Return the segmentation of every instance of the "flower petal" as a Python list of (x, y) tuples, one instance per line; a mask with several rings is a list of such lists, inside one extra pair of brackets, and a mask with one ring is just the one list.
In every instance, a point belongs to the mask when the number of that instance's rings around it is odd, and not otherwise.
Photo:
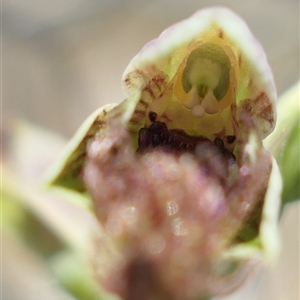
[[(140, 102), (148, 103), (159, 97), (166, 88), (172, 79), (180, 70), (181, 66), (186, 60), (188, 55), (197, 47), (209, 43), (220, 45), (225, 51), (231, 61), (231, 65), (235, 74), (231, 74), (231, 81), (236, 81), (233, 87), (233, 91), (236, 95), (236, 105), (247, 109), (252, 116), (262, 137), (266, 137), (273, 130), (276, 120), (275, 106), (276, 102), (276, 91), (272, 74), (262, 47), (252, 34), (243, 20), (227, 8), (219, 7), (213, 7), (198, 11), (188, 19), (178, 23), (165, 30), (158, 38), (146, 44), (139, 54), (135, 56), (126, 69), (123, 76), (123, 84), (125, 92), (131, 97), (137, 93), (141, 93)], [(141, 106), (138, 113), (141, 119)], [(138, 119), (138, 114), (132, 119)]]
[(91, 137), (101, 128), (103, 121), (102, 121), (106, 114), (116, 106), (116, 104), (109, 104), (105, 105), (94, 112), (88, 117), (68, 143), (56, 164), (49, 170), (44, 180), (46, 184), (60, 186), (71, 189), (81, 192), (86, 191), (82, 182), (80, 174), (85, 157), (85, 153), (88, 141), (90, 137)]
[[(299, 106), (299, 94), (300, 82), (298, 81), (279, 98), (278, 105), (278, 120), (274, 133), (264, 140), (264, 145), (274, 156), (277, 160), (282, 176), (284, 182), (283, 187), (282, 200), (284, 205), (290, 202), (299, 200), (300, 198), (299, 180), (300, 176), (299, 156), (300, 138), (300, 129)], [(297, 161), (298, 163), (296, 168)]]
[[(81, 191), (86, 187), (91, 195), (97, 217), (114, 243), (101, 246), (107, 262), (98, 275), (107, 288), (132, 300), (130, 288), (144, 283), (154, 292), (161, 296), (167, 293), (173, 299), (191, 298), (221, 294), (241, 283), (236, 280), (236, 274), (246, 277), (244, 264), (258, 255), (272, 259), (276, 257), (279, 243), (276, 224), (279, 210), (280, 178), (275, 162), (263, 147), (262, 140), (274, 129), (276, 118), (275, 108), (276, 94), (273, 78), (263, 50), (242, 20), (227, 8), (213, 7), (198, 12), (189, 19), (176, 24), (163, 32), (159, 38), (147, 44), (128, 66), (123, 76), (123, 83), (128, 99), (108, 110), (101, 109), (91, 116), (70, 145), (62, 163), (56, 171), (56, 178), (52, 182)], [(135, 274), (141, 270), (146, 271), (147, 278), (141, 279)]]

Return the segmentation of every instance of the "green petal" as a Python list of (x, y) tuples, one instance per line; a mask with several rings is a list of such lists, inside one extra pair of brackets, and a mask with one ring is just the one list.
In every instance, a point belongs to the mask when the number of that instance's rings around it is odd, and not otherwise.
[(282, 174), (283, 182), (283, 193), (282, 198), (283, 204), (300, 199), (300, 190), (299, 186), (300, 178), (300, 162), (299, 158), (300, 148), (300, 131), (299, 104), (299, 90), (300, 84), (297, 82), (279, 98), (278, 109), (278, 121), (274, 132), (264, 142), (265, 147), (274, 155), (278, 162), (279, 167)]
[(293, 201), (300, 200), (300, 189), (299, 185), (300, 181), (300, 161), (299, 157), (300, 149), (300, 121), (299, 119), (293, 124), (291, 132), (287, 139), (285, 149), (283, 149), (282, 155), (279, 159), (280, 169), (281, 169), (284, 185), (283, 194), (282, 196), (283, 204)]
[[(245, 22), (228, 9), (221, 7), (214, 7), (201, 10), (188, 19), (178, 23), (165, 30), (158, 38), (148, 43), (132, 60), (125, 71), (123, 77), (123, 87), (129, 97), (141, 92), (141, 100), (148, 103), (154, 100), (171, 84), (174, 77), (181, 69), (191, 52), (200, 46), (209, 43), (221, 45), (231, 62), (231, 80), (236, 97), (237, 108), (248, 109), (262, 137), (266, 137), (274, 128), (276, 120), (276, 91), (272, 74), (262, 47), (249, 30)], [(223, 93), (222, 88), (219, 95)]]
[(120, 104), (107, 104), (97, 110), (88, 117), (81, 126), (67, 145), (62, 154), (58, 162), (48, 172), (44, 181), (47, 185), (54, 186), (58, 186), (70, 189), (80, 193), (85, 193), (86, 189), (81, 178), (82, 169), (84, 165), (86, 156), (86, 149), (90, 139), (94, 138), (96, 134), (100, 134), (106, 130), (108, 130), (113, 121), (128, 129), (129, 131), (136, 132), (137, 128), (139, 128), (143, 125), (135, 121), (134, 117), (134, 113), (139, 105), (138, 101), (139, 99), (138, 94), (137, 97), (125, 100)]
[(81, 178), (81, 172), (83, 164), (84, 164), (86, 148), (89, 140), (101, 127), (105, 125), (105, 121), (102, 121), (106, 114), (115, 107), (115, 104), (110, 104), (102, 107), (89, 116), (77, 131), (71, 140), (70, 140), (60, 158), (48, 173), (45, 179), (45, 182), (50, 185), (63, 186), (61, 187), (72, 189), (79, 192), (84, 192), (85, 188)]

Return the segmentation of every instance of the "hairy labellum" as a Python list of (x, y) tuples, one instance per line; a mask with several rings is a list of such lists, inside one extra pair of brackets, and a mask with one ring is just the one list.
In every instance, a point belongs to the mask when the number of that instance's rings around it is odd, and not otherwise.
[[(93, 199), (97, 216), (109, 235), (113, 238), (122, 250), (116, 258), (114, 252), (106, 254), (114, 264), (99, 277), (100, 282), (108, 289), (119, 294), (125, 299), (138, 299), (140, 292), (137, 286), (143, 286), (149, 297), (154, 294), (162, 299), (193, 299), (198, 295), (210, 296), (229, 292), (240, 284), (251, 269), (247, 259), (241, 264), (233, 258), (222, 263), (222, 252), (237, 242), (245, 220), (249, 217), (260, 200), (260, 195), (266, 191), (271, 165), (270, 155), (260, 147), (253, 153), (255, 161), (251, 162), (248, 155), (242, 155), (234, 168), (230, 168), (222, 152), (223, 143), (219, 140), (212, 142), (205, 139), (196, 145), (194, 153), (174, 150), (170, 152), (153, 148), (137, 155), (130, 142), (130, 134), (124, 129), (112, 125), (107, 133), (99, 134), (89, 145), (87, 162), (84, 172), (84, 179)], [(159, 129), (158, 135), (164, 127), (165, 138), (175, 133), (169, 133), (164, 125), (159, 123), (152, 126)], [(247, 146), (247, 128), (243, 140), (238, 141), (244, 150)], [(99, 266), (105, 245), (101, 244), (98, 250)], [(189, 142), (194, 139), (176, 132), (177, 138), (182, 136)], [(261, 181), (255, 180), (258, 175)], [(124, 286), (117, 284), (122, 281)]]
[(165, 123), (156, 121), (147, 128), (141, 128), (139, 132), (138, 146), (137, 152), (145, 152), (155, 148), (158, 149), (162, 149), (166, 151), (181, 152), (187, 151), (193, 153), (197, 145), (203, 142), (210, 142), (207, 138), (196, 136), (190, 136), (183, 131), (174, 129), (169, 131)]
[(180, 154), (185, 153), (189, 153), (196, 154), (196, 157), (204, 148), (206, 152), (209, 146), (211, 153), (216, 153), (221, 154), (226, 160), (229, 165), (233, 165), (236, 159), (234, 154), (230, 151), (225, 148), (223, 140), (220, 138), (215, 138), (214, 143), (207, 138), (199, 136), (191, 136), (185, 133), (184, 131), (175, 129), (169, 130), (164, 122), (155, 121), (147, 128), (141, 128), (139, 132), (138, 145), (137, 153), (144, 153), (155, 150), (163, 151), (167, 153)]

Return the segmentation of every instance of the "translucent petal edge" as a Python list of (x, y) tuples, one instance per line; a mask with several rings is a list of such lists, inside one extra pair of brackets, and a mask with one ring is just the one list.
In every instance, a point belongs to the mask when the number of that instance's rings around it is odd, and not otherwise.
[(114, 103), (115, 104), (107, 104), (101, 107), (92, 113), (82, 124), (68, 143), (59, 157), (56, 164), (55, 163), (49, 171), (48, 171), (43, 180), (43, 185), (47, 187), (48, 186), (56, 185), (57, 181), (61, 175), (72, 163), (73, 158), (75, 153), (81, 151), (85, 151), (86, 143), (83, 144), (84, 140), (88, 133), (91, 129), (96, 119), (103, 114), (104, 110), (110, 111), (118, 105)]

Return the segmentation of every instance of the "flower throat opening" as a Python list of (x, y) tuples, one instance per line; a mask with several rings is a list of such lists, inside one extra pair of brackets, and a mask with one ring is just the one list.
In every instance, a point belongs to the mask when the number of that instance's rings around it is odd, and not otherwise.
[(146, 111), (146, 125), (139, 131), (138, 140), (138, 152), (143, 152), (158, 148), (167, 152), (178, 153), (187, 152), (194, 153), (199, 144), (208, 143), (215, 145), (229, 161), (236, 161), (233, 152), (236, 140), (237, 130), (235, 119), (235, 93), (236, 87), (235, 73), (232, 61), (234, 55), (223, 45), (221, 40), (216, 39), (214, 43), (198, 43), (192, 49), (162, 93), (150, 103)]

